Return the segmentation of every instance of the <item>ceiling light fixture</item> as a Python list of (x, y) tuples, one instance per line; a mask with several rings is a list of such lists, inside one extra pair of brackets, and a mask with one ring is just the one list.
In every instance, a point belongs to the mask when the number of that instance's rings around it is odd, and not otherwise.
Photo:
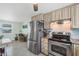
[(34, 11), (38, 11), (38, 4), (36, 3), (32, 5), (34, 6), (33, 7)]

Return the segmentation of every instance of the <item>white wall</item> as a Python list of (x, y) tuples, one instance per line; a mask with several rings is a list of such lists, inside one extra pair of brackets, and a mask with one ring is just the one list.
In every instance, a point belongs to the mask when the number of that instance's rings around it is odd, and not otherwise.
[(31, 19), (28, 19), (28, 21), (26, 21), (23, 23), (21, 24), (23, 25), (27, 25), (29, 27), (26, 29), (21, 28), (23, 34), (28, 35), (27, 42), (27, 48), (29, 48), (29, 44), (30, 32), (30, 23)]
[(12, 24), (12, 33), (1, 33), (0, 31), (0, 35), (4, 35), (4, 38), (9, 38), (13, 40), (14, 40), (15, 36), (15, 34), (16, 34), (20, 33), (21, 29), (21, 23), (13, 22), (8, 21), (4, 21), (0, 20), (0, 26), (3, 24)]
[[(31, 19), (30, 19), (27, 21), (23, 22), (21, 27), (22, 33), (26, 35), (27, 34), (29, 34), (30, 30), (30, 23)], [(27, 28), (25, 29), (22, 28), (23, 25), (27, 25)]]

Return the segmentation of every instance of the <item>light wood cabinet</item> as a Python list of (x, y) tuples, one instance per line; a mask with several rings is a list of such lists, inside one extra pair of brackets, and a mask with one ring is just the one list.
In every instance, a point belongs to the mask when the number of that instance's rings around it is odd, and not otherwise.
[(72, 28), (76, 28), (76, 18), (75, 20), (76, 12), (76, 8), (74, 4), (72, 7), (71, 5), (71, 26)]
[(47, 13), (43, 15), (44, 24), (44, 28), (48, 29), (49, 27), (49, 25), (52, 20), (52, 13), (50, 12), (51, 13)]
[(70, 16), (71, 14), (70, 9), (71, 11), (70, 7), (66, 7), (64, 11), (64, 15), (63, 13), (64, 17), (63, 16), (64, 19), (71, 18)]
[(74, 46), (73, 52), (74, 50), (73, 55), (75, 56), (79, 56), (79, 45), (77, 44), (72, 44), (74, 45), (73, 48)]
[(59, 14), (60, 18), (59, 20), (61, 20), (63, 17), (62, 13), (63, 9), (59, 9), (60, 15)]
[(43, 14), (40, 14), (36, 15), (31, 18), (33, 22), (34, 21), (39, 20), (43, 20)]
[(52, 21), (58, 20), (62, 19), (62, 9), (58, 9), (58, 10), (52, 12)]
[(75, 24), (77, 29), (78, 27), (79, 29), (79, 5), (78, 3), (75, 7), (76, 9), (75, 20), (76, 24)]
[(43, 14), (39, 14), (32, 17), (32, 19), (33, 21), (38, 20), (44, 20), (44, 28), (49, 28), (49, 25), (51, 21), (53, 21), (58, 20), (71, 18), (71, 27), (74, 28), (79, 28), (79, 4), (75, 4), (73, 5), (59, 9), (56, 10), (48, 13)]
[(56, 12), (54, 10), (52, 13), (52, 21), (55, 21), (56, 19)]
[(70, 7), (64, 7), (66, 8), (62, 8), (52, 12), (52, 19), (53, 21), (56, 20), (66, 19), (71, 18), (71, 11), (70, 13), (71, 9)]
[(31, 19), (33, 22), (35, 19), (34, 15)]
[(79, 4), (78, 4), (71, 6), (71, 18), (72, 28), (79, 28)]
[(32, 17), (32, 21), (38, 20), (38, 15), (36, 15)]
[(55, 13), (56, 13), (55, 16), (55, 20), (60, 20), (60, 15), (61, 11), (60, 10), (56, 10)]
[(70, 18), (70, 13), (71, 15), (70, 11), (70, 7), (66, 7), (61, 9), (60, 10), (60, 19), (66, 19)]
[(39, 14), (38, 16), (38, 20), (43, 20), (43, 14)]

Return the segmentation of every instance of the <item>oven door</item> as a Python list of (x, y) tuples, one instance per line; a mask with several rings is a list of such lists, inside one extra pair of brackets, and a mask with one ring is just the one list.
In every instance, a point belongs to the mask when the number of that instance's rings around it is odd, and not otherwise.
[(57, 56), (70, 56), (71, 54), (71, 44), (68, 44), (55, 41), (49, 40), (49, 54), (51, 54)]

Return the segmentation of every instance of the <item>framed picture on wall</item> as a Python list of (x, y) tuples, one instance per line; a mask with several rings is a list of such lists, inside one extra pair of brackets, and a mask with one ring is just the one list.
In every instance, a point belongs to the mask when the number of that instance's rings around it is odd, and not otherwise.
[(13, 31), (10, 29), (2, 29), (2, 33), (11, 33)]
[(11, 28), (12, 27), (11, 24), (2, 24), (2, 27), (7, 28)]
[(25, 29), (29, 26), (26, 25), (23, 25), (22, 28)]
[(2, 33), (11, 33), (12, 31), (12, 24), (2, 24)]

